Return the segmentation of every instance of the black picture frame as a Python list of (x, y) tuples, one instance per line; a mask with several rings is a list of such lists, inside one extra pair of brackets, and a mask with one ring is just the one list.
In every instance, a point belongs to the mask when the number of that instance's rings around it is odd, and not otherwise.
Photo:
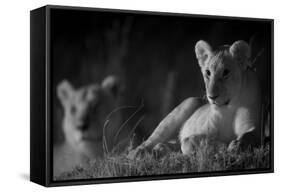
[[(87, 184), (110, 183), (122, 182), (143, 181), (170, 179), (187, 178), (234, 175), (265, 173), (273, 173), (274, 171), (274, 114), (274, 57), (274, 20), (270, 19), (235, 17), (216, 16), (210, 15), (199, 15), (175, 13), (154, 12), (142, 11), (106, 9), (95, 8), (77, 7), (49, 5), (30, 11), (30, 72), (30, 83), (31, 87), (30, 94), (30, 108), (31, 112), (30, 117), (30, 180), (41, 185), (51, 187), (55, 186), (76, 185)], [(174, 174), (155, 176), (137, 176), (113, 178), (86, 179), (72, 180), (54, 181), (52, 177), (52, 164), (53, 150), (51, 122), (52, 122), (52, 87), (52, 73), (53, 67), (51, 63), (51, 47), (50, 25), (50, 14), (53, 9), (92, 12), (98, 11), (116, 13), (127, 13), (149, 15), (164, 15), (171, 17), (205, 18), (212, 19), (223, 19), (229, 21), (251, 21), (269, 23), (271, 27), (271, 48), (270, 52), (271, 62), (270, 66), (271, 76), (271, 113), (272, 115), (270, 119), (271, 123), (270, 131), (271, 135), (270, 142), (270, 168), (250, 170), (223, 171), (215, 172), (204, 172), (180, 174)]]

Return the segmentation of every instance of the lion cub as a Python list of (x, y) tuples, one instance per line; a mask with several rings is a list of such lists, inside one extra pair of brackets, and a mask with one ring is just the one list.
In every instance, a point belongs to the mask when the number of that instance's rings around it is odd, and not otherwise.
[(154, 147), (160, 144), (166, 143), (175, 132), (179, 135), (180, 148), (183, 154), (187, 155), (191, 155), (195, 148), (198, 147), (202, 138), (229, 145), (229, 150), (259, 145), (261, 140), (259, 118), (260, 120), (260, 91), (258, 79), (256, 74), (250, 67), (250, 57), (251, 51), (249, 45), (243, 41), (237, 41), (230, 46), (226, 45), (222, 46), (217, 49), (213, 49), (207, 42), (200, 40), (195, 44), (195, 51), (205, 84), (206, 96), (208, 100), (207, 105), (201, 98), (189, 98), (184, 101), (177, 107), (165, 118), (161, 122), (149, 138), (136, 149), (129, 154), (133, 158), (145, 150), (150, 150)]
[(109, 76), (100, 84), (94, 84), (76, 89), (66, 80), (62, 81), (57, 87), (57, 94), (64, 110), (64, 114), (62, 122), (62, 126), (65, 140), (63, 144), (54, 147), (53, 168), (54, 176), (59, 176), (62, 172), (69, 171), (74, 167), (79, 165), (85, 167), (90, 159), (94, 159), (101, 158), (105, 152), (104, 149), (109, 150), (113, 147), (112, 138), (120, 124), (121, 118), (120, 113), (115, 113), (109, 116), (108, 115), (117, 107), (118, 101), (117, 88), (118, 90), (119, 83), (116, 77)]

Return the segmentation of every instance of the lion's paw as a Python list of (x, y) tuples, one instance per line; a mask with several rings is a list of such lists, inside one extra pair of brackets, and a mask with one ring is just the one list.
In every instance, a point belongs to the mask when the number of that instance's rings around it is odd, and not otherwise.
[(234, 139), (236, 140), (231, 141), (229, 145), (228, 146), (227, 151), (233, 153), (237, 152), (240, 148), (240, 144), (239, 140)]
[(169, 153), (171, 150), (166, 144), (162, 143), (158, 143), (157, 146), (156, 144), (152, 151), (153, 152), (153, 156), (156, 158), (160, 158)]
[(146, 154), (148, 150), (147, 147), (145, 147), (141, 145), (139, 146), (135, 149), (129, 152), (128, 156), (127, 157), (132, 160), (135, 159), (139, 159), (144, 156), (145, 152)]

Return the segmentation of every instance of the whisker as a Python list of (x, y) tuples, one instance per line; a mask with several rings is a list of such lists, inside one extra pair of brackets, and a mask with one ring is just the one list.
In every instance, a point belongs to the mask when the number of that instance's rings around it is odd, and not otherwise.
[(116, 143), (116, 141), (121, 131), (129, 121), (131, 119), (143, 108), (144, 104), (143, 105), (143, 100), (141, 100), (141, 103), (137, 110), (121, 125), (114, 138), (114, 142), (112, 143)]
[(106, 127), (108, 124), (112, 115), (117, 112), (123, 109), (136, 108), (138, 107), (135, 106), (120, 106), (122, 107), (118, 107), (109, 113), (106, 118), (103, 126), (103, 139), (102, 144), (103, 142), (103, 147), (104, 153), (105, 151), (108, 155), (108, 151), (109, 152), (107, 143), (106, 138)]

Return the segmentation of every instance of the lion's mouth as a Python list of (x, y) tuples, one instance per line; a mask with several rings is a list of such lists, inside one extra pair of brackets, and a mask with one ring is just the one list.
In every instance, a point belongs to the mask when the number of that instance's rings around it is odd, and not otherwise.
[(230, 100), (227, 100), (227, 101), (223, 103), (219, 103), (215, 101), (213, 101), (213, 105), (214, 104), (218, 106), (225, 106), (229, 104), (230, 102)]
[(99, 134), (94, 134), (90, 132), (83, 132), (82, 134), (81, 132), (77, 138), (77, 141), (80, 143), (85, 143), (98, 142), (102, 141), (102, 136)]
[(230, 102), (230, 100), (228, 100), (222, 105), (228, 105)]

